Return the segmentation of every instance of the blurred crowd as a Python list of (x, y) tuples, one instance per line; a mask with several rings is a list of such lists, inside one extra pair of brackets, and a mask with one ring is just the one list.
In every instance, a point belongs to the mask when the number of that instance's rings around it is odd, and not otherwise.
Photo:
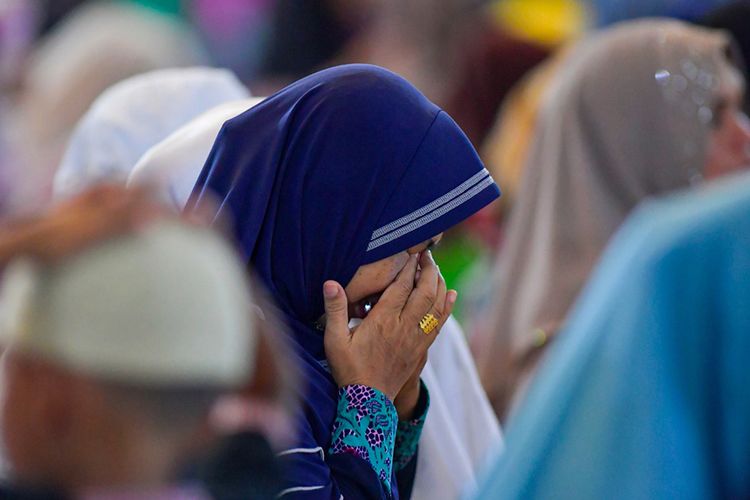
[(750, 494), (750, 396), (739, 372), (750, 345), (739, 332), (750, 323), (748, 293), (750, 206), (750, 99), (745, 91), (750, 69), (750, 0), (0, 0), (0, 343), (3, 347), (0, 476), (9, 498), (589, 498), (739, 498)]

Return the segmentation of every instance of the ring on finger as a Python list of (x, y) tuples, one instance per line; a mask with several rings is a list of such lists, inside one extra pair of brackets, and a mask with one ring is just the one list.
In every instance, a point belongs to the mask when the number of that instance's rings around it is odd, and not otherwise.
[(419, 327), (424, 334), (428, 335), (438, 326), (439, 322), (435, 316), (431, 313), (427, 313), (419, 322)]

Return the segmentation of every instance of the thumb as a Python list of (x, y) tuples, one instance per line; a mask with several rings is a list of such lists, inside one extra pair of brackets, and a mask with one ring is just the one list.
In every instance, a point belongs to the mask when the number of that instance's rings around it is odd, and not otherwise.
[(335, 281), (328, 280), (323, 284), (323, 291), (326, 315), (326, 335), (333, 335), (337, 337), (345, 335), (348, 337), (350, 333), (348, 327), (349, 320), (348, 315), (348, 305), (346, 295), (342, 286)]

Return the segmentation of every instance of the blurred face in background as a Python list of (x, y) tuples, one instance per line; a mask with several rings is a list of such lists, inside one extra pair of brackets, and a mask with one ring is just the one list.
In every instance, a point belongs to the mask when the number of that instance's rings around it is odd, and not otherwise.
[(719, 92), (719, 98), (714, 109), (714, 129), (710, 136), (707, 157), (707, 161), (704, 173), (706, 179), (711, 179), (747, 168), (750, 164), (750, 120), (742, 108), (745, 91), (745, 83), (739, 71), (733, 67), (728, 66), (725, 70), (728, 74), (721, 79), (723, 87)]

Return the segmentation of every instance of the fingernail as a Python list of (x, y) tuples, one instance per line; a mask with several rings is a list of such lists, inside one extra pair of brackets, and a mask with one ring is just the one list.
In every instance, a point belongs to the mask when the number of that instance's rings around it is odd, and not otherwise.
[(457, 292), (453, 290), (450, 290), (447, 294), (447, 299), (450, 304), (454, 304), (456, 302), (457, 298)]
[(335, 298), (338, 293), (338, 288), (336, 284), (332, 282), (325, 282), (323, 288), (325, 298), (330, 299)]

